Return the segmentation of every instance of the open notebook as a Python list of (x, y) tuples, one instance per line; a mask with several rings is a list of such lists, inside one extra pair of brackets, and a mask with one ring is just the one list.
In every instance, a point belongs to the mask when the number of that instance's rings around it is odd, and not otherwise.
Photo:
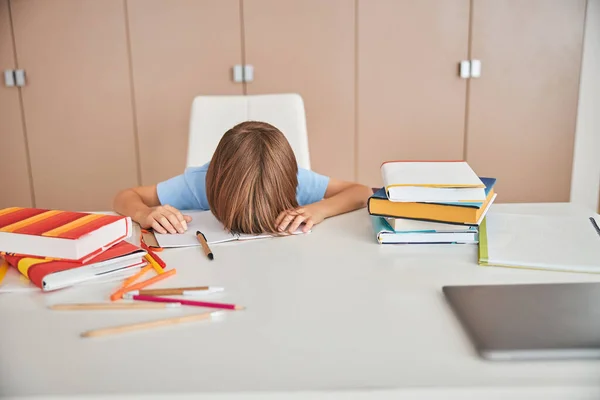
[[(203, 233), (209, 245), (239, 240), (248, 240), (270, 238), (274, 236), (270, 234), (249, 235), (243, 234), (234, 234), (226, 230), (223, 226), (210, 211), (187, 211), (183, 213), (190, 216), (193, 220), (188, 224), (188, 229), (185, 233), (179, 234), (162, 234), (155, 232), (154, 236), (159, 247), (167, 248), (201, 246), (196, 236), (196, 232), (199, 231)], [(302, 234), (301, 228), (293, 234)]]

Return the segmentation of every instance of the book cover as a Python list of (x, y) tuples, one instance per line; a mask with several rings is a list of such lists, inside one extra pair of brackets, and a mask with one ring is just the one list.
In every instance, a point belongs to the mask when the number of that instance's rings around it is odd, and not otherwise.
[(475, 173), (466, 161), (390, 161), (382, 164), (381, 169), (382, 178), (388, 199), (397, 202), (429, 201), (433, 202), (444, 201), (466, 201), (471, 202), (484, 201), (486, 197), (484, 189), (485, 185)]
[[(12, 253), (6, 253), (3, 258), (13, 267), (40, 289), (53, 290), (63, 282), (73, 282), (73, 276), (76, 276), (75, 283), (78, 279), (85, 280), (111, 272), (125, 268), (144, 265), (143, 258), (146, 253), (143, 249), (127, 242), (120, 242), (92, 259), (84, 262), (80, 261), (54, 259), (50, 258), (17, 255)], [(71, 275), (64, 273), (59, 276), (63, 279), (49, 287), (47, 283), (48, 277), (54, 274), (58, 274), (64, 271), (72, 271)]]
[(383, 217), (371, 216), (372, 223), (378, 244), (455, 244), (476, 244), (478, 240), (478, 235), (476, 231), (454, 232), (398, 232), (393, 230)]
[(499, 213), (495, 212), (487, 214), (480, 227), (479, 264), (485, 266), (490, 266), (589, 273), (600, 273), (600, 236), (589, 218), (574, 216), (551, 216)]
[(0, 210), (0, 251), (32, 256), (51, 257), (60, 259), (84, 261), (101, 253), (115, 244), (130, 237), (132, 233), (132, 226), (131, 219), (124, 216), (32, 208), (11, 207)]

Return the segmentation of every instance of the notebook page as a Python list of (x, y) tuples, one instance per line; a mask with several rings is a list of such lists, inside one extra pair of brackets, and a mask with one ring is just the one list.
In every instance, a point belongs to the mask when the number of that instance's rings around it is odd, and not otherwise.
[(589, 219), (585, 217), (544, 216), (495, 213), (490, 212), (486, 217), (488, 263), (510, 266), (539, 268), (556, 270), (600, 272), (600, 237), (593, 227)]
[(215, 244), (235, 240), (236, 236), (227, 231), (223, 226), (210, 211), (184, 211), (182, 214), (191, 216), (192, 221), (188, 223), (188, 230), (182, 234), (163, 234), (155, 233), (156, 240), (159, 246), (164, 248), (181, 247), (199, 246), (200, 244), (196, 236), (196, 231), (202, 232), (205, 236), (208, 244)]
[(396, 185), (441, 187), (446, 186), (457, 186), (484, 187), (480, 179), (466, 162), (456, 162), (450, 161), (448, 162), (390, 162), (382, 164), (381, 171), (385, 186)]

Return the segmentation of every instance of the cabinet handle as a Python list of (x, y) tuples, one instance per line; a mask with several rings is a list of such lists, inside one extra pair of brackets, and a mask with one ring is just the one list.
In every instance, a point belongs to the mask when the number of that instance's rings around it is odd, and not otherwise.
[(243, 81), (243, 66), (238, 64), (233, 67), (233, 81), (237, 83), (242, 83)]
[(15, 77), (16, 85), (20, 87), (26, 86), (25, 85), (25, 71), (21, 69), (17, 69), (19, 70), (15, 70)]
[(460, 78), (467, 79), (471, 77), (471, 65), (470, 61), (466, 60), (464, 60), (460, 62), (459, 71)]
[(252, 82), (254, 78), (254, 67), (251, 65), (244, 65), (244, 82)]
[(479, 78), (481, 75), (481, 61), (479, 60), (471, 60), (471, 77), (474, 78)]
[(14, 70), (6, 70), (4, 71), (4, 75), (5, 83), (6, 87), (14, 87), (15, 85), (15, 77)]

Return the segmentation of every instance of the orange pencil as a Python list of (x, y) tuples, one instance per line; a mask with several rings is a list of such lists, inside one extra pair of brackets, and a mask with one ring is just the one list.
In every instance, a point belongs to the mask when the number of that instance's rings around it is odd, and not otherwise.
[(170, 276), (176, 274), (176, 269), (172, 269), (164, 272), (163, 274), (157, 275), (147, 280), (138, 283), (131, 286), (121, 288), (111, 295), (110, 300), (114, 301), (122, 298), (123, 294), (130, 291), (142, 289), (152, 284), (160, 281), (165, 279)]
[(142, 268), (139, 272), (132, 276), (126, 279), (123, 283), (122, 287), (124, 288), (130, 285), (142, 276), (147, 272), (153, 268), (153, 266), (149, 263), (147, 263), (149, 264)]

